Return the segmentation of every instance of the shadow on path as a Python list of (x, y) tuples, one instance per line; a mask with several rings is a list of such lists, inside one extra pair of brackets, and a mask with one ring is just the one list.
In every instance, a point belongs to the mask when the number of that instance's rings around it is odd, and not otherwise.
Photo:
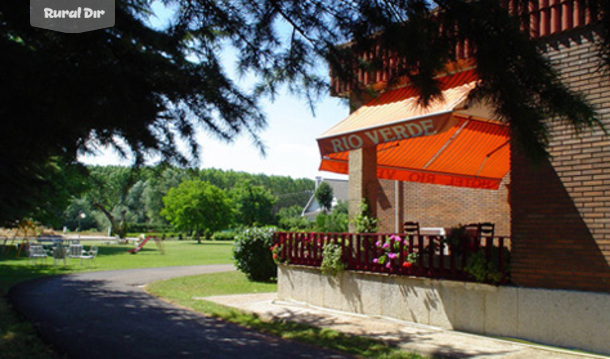
[[(120, 281), (103, 279), (104, 274), (98, 272), (38, 279), (20, 284), (11, 289), (9, 296), (16, 309), (27, 317), (39, 331), (45, 341), (70, 358), (104, 359), (109, 358), (261, 358), (341, 358), (347, 356), (282, 339), (243, 328), (227, 322), (173, 306), (146, 294), (143, 290)], [(116, 272), (106, 272), (108, 278), (120, 278)], [(138, 275), (131, 271), (130, 276)]]

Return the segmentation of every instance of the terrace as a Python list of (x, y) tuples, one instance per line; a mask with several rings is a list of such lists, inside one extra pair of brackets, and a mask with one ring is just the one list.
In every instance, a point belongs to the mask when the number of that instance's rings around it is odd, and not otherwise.
[(450, 235), (426, 235), (403, 233), (394, 234), (374, 233), (313, 233), (279, 232), (274, 235), (277, 246), (277, 261), (286, 264), (318, 267), (322, 265), (324, 248), (330, 244), (336, 244), (341, 248), (342, 260), (348, 270), (439, 279), (447, 279), (461, 281), (476, 281), (495, 284), (505, 284), (509, 281), (510, 237), (483, 234), (475, 228), (465, 233)]

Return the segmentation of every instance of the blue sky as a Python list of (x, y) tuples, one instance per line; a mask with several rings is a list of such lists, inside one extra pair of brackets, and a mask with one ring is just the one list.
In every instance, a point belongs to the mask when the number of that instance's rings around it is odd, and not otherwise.
[[(200, 168), (215, 168), (273, 175), (284, 175), (296, 178), (303, 177), (312, 178), (319, 176), (330, 178), (345, 178), (345, 176), (319, 171), (320, 157), (315, 138), (347, 116), (349, 111), (347, 104), (339, 99), (323, 96), (316, 105), (314, 116), (305, 100), (280, 91), (273, 102), (265, 101), (260, 104), (267, 117), (269, 126), (258, 134), (266, 145), (267, 155), (263, 157), (247, 135), (236, 138), (233, 143), (224, 143), (201, 131), (197, 135), (198, 142), (202, 147)], [(130, 165), (130, 160), (121, 159), (119, 155), (110, 149), (101, 149), (96, 156), (79, 156), (80, 161), (88, 164), (111, 165)], [(235, 67), (235, 57), (228, 51), (222, 54), (226, 70), (230, 75), (236, 74)], [(167, 18), (166, 11), (157, 6), (155, 10), (159, 19), (152, 21), (154, 25), (162, 25)], [(251, 79), (240, 79), (234, 76), (235, 82), (246, 87), (251, 83)], [(321, 74), (328, 73), (325, 62), (319, 64)]]

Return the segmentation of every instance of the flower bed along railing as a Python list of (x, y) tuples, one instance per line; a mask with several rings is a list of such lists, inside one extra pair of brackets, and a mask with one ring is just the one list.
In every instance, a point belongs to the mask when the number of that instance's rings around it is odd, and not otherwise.
[(464, 238), (454, 238), (443, 236), (394, 234), (312, 233), (288, 232), (276, 232), (272, 249), (274, 257), (279, 263), (314, 266), (318, 267), (322, 264), (324, 246), (334, 242), (342, 247), (342, 259), (348, 270), (352, 270), (447, 279), (502, 284), (509, 280), (510, 237), (486, 237), (472, 236)]

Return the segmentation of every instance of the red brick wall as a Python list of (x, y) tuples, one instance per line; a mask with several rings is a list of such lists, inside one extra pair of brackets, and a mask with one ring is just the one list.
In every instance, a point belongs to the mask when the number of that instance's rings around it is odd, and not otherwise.
[[(418, 221), (422, 227), (449, 227), (476, 222), (491, 222), (496, 224), (496, 235), (510, 235), (510, 209), (508, 201), (508, 191), (506, 185), (508, 174), (498, 190), (484, 190), (398, 181), (399, 223), (406, 221)], [(395, 201), (395, 181), (380, 180), (380, 189), (378, 193), (378, 199), (377, 214), (380, 221), (379, 232), (394, 232), (396, 220)]]
[[(585, 130), (579, 137), (567, 126), (555, 120), (551, 125), (553, 135), (550, 150), (553, 157), (551, 161), (534, 168), (521, 153), (516, 143), (512, 143), (511, 174), (512, 234), (513, 238), (512, 281), (518, 285), (534, 287), (558, 288), (610, 292), (610, 138), (599, 129)], [(575, 90), (583, 91), (591, 103), (596, 106), (607, 129), (610, 129), (610, 75), (602, 73), (590, 31), (576, 31), (548, 39), (542, 47), (568, 84)]]

